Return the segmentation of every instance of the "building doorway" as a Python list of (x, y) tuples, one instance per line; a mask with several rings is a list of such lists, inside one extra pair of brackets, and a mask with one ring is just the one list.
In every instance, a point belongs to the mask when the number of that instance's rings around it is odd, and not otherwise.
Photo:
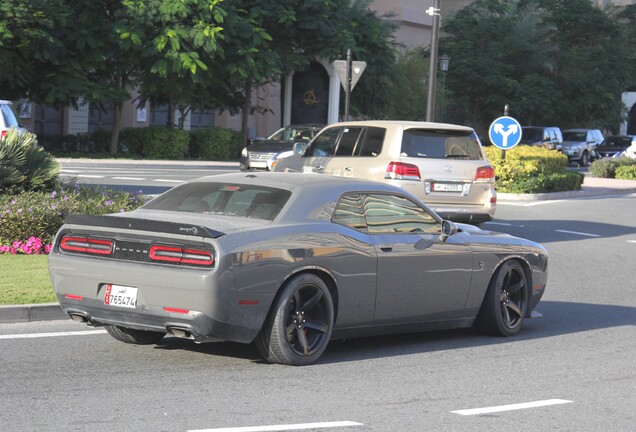
[(297, 72), (293, 75), (291, 106), (291, 124), (312, 123), (319, 123), (326, 124), (328, 120), (329, 86), (329, 77), (323, 66), (315, 62), (310, 64), (307, 70), (301, 72)]

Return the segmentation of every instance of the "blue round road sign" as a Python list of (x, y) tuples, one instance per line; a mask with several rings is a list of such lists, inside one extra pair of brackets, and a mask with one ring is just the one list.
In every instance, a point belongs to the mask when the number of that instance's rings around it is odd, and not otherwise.
[(489, 129), (489, 137), (491, 142), (497, 147), (503, 150), (507, 150), (513, 148), (520, 142), (522, 135), (522, 131), (520, 123), (514, 118), (506, 116), (503, 116), (496, 119), (491, 125)]

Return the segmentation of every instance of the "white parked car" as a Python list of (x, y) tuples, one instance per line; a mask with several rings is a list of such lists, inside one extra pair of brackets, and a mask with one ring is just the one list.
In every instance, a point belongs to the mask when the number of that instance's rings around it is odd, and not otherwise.
[(0, 138), (4, 138), (7, 134), (10, 129), (14, 128), (20, 131), (24, 131), (24, 130), (19, 123), (17, 118), (13, 110), (12, 106), (12, 102), (4, 100), (0, 100)]

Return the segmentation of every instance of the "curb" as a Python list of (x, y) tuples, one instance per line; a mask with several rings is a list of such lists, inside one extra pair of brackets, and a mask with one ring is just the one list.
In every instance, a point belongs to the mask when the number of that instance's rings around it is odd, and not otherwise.
[(146, 161), (138, 160), (128, 160), (124, 159), (115, 161), (111, 160), (107, 161), (96, 159), (85, 159), (57, 158), (56, 160), (63, 165), (70, 166), (74, 164), (80, 164), (87, 165), (92, 164), (107, 168), (128, 168), (132, 169), (137, 168), (160, 169), (168, 167), (173, 168), (178, 168), (186, 170), (199, 170), (203, 169), (218, 170), (233, 170), (239, 168), (239, 162), (207, 161), (175, 161), (165, 160), (167, 161), (151, 160)]
[(68, 315), (63, 311), (58, 303), (48, 303), (46, 304), (10, 305), (11, 306), (0, 306), (0, 323), (9, 323), (26, 322), (50, 320), (57, 320), (68, 319)]
[(632, 188), (607, 188), (603, 187), (585, 188), (585, 186), (582, 190), (576, 191), (557, 192), (533, 194), (516, 194), (498, 193), (497, 196), (498, 201), (505, 202), (536, 201), (545, 201), (566, 199), (618, 195), (622, 195), (636, 193), (636, 187)]

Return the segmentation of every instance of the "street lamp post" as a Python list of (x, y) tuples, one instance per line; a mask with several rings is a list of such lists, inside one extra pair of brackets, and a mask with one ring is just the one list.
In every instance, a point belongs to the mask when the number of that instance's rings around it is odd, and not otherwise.
[(433, 17), (432, 24), (432, 35), (430, 53), (430, 60), (429, 75), (427, 100), (426, 121), (430, 122), (434, 121), (435, 105), (435, 91), (436, 83), (437, 61), (439, 37), (440, 5), (440, 0), (434, 0), (433, 6), (425, 12)]
[(448, 70), (450, 59), (448, 55), (445, 54), (440, 57), (440, 69), (442, 73), (442, 91), (441, 106), (441, 110), (440, 121), (443, 122), (444, 120), (445, 96), (445, 87), (446, 75)]

